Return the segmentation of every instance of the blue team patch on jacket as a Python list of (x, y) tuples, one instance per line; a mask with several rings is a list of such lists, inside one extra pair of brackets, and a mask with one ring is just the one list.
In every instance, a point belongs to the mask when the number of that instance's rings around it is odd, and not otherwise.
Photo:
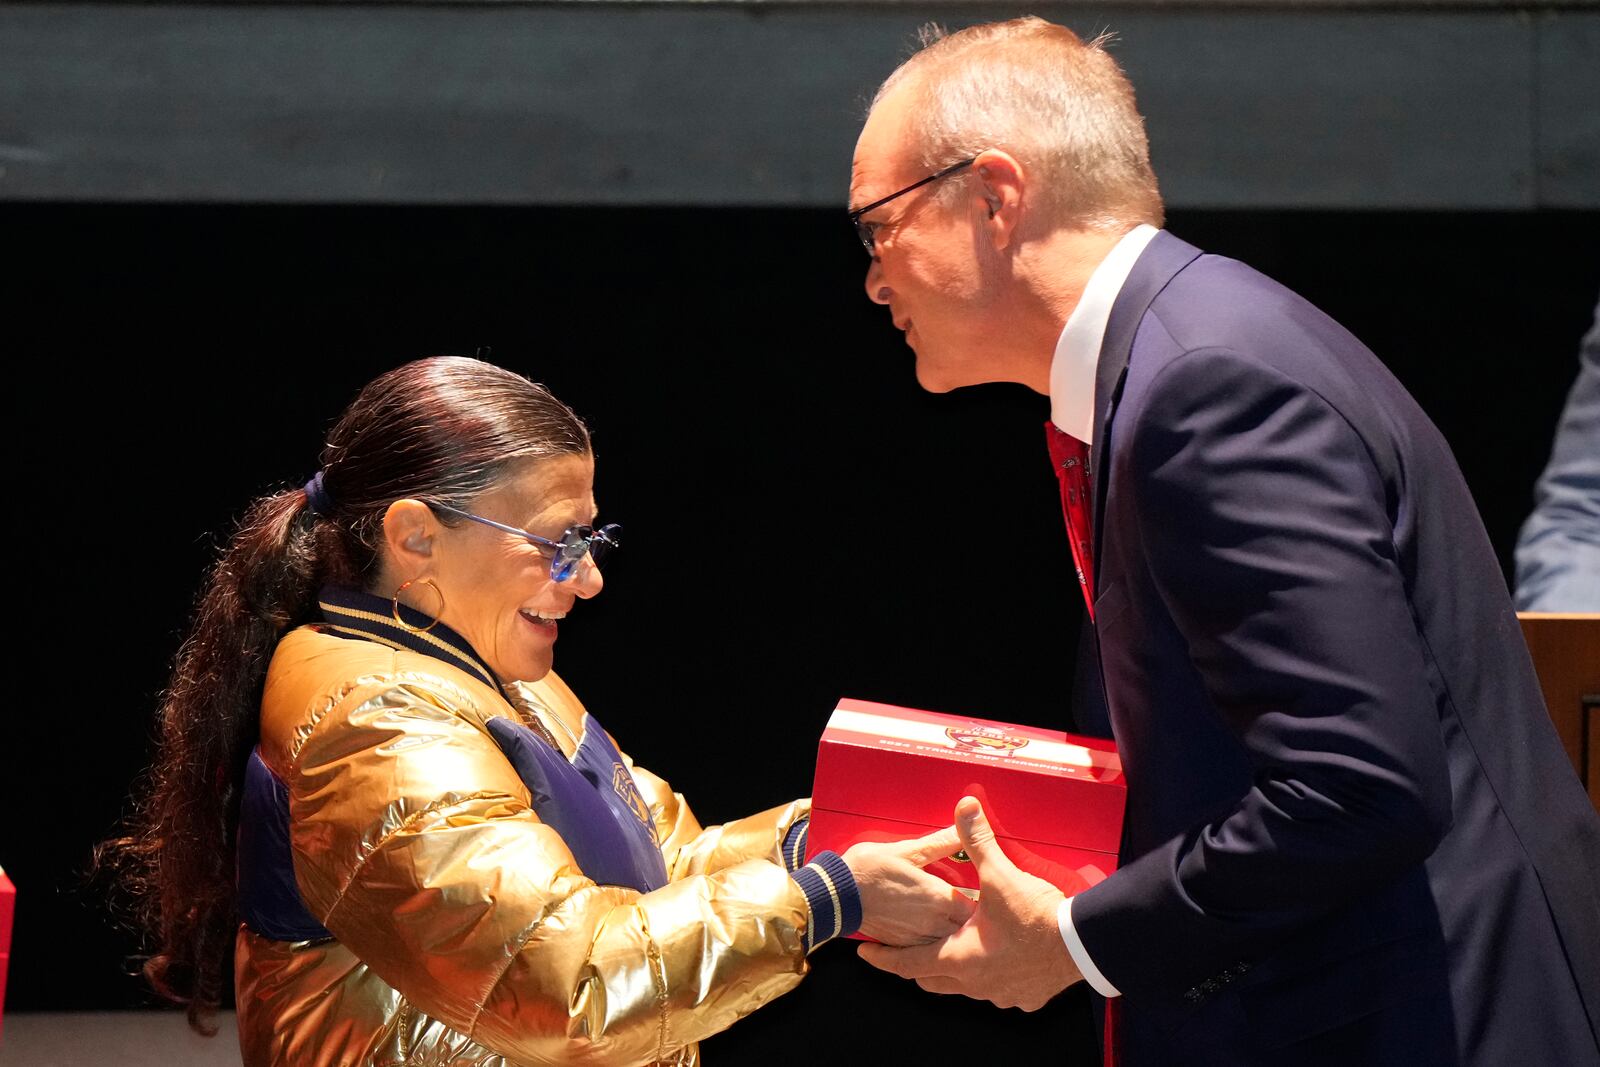
[(592, 715), (571, 762), (528, 727), (506, 718), (490, 719), (489, 731), (530, 792), (535, 814), (560, 834), (586, 876), (603, 885), (629, 887), (644, 893), (667, 884), (668, 877), (654, 833), (652, 818), (621, 756)]

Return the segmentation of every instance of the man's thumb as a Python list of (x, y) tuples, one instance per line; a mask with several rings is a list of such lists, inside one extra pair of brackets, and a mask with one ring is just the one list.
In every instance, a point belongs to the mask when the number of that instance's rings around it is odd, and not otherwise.
[(969, 795), (958, 802), (955, 812), (955, 824), (964, 850), (975, 866), (982, 867), (985, 863), (994, 862), (1010, 863), (998, 845), (993, 831), (979, 801)]

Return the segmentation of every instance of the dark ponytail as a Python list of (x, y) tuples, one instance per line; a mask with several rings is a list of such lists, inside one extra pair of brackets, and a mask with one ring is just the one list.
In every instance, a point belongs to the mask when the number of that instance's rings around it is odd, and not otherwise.
[(102, 844), (96, 862), (115, 871), (134, 904), (134, 917), (158, 946), (142, 970), (156, 991), (188, 1006), (189, 1023), (204, 1034), (214, 1032), (205, 1019), (222, 1001), (236, 928), (233, 849), (245, 763), (258, 737), (259, 702), (268, 664), (281, 636), (313, 618), (317, 590), (327, 583), (366, 589), (378, 570), (383, 513), (394, 500), (411, 497), (464, 508), (517, 460), (589, 452), (589, 438), (581, 420), (544, 389), (508, 371), (472, 359), (442, 358), (407, 364), (376, 379), (351, 404), (330, 434), (323, 453), (323, 513), (310, 507), (304, 489), (282, 491), (252, 503), (206, 582), (158, 714), (158, 755), (137, 796), (128, 835)]

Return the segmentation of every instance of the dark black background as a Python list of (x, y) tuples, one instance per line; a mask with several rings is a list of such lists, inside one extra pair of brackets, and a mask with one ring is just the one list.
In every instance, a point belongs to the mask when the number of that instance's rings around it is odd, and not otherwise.
[[(4, 816), (0, 861), (20, 889), (7, 1009), (123, 1008), (152, 1002), (126, 971), (137, 941), (108, 922), (101, 889), (84, 882), (92, 843), (111, 832), (149, 749), (152, 709), (213, 546), (251, 497), (313, 473), (321, 434), (365, 380), (408, 358), (493, 346), (493, 360), (544, 382), (590, 421), (599, 458), (597, 489), (603, 518), (627, 525), (627, 547), (608, 568), (606, 592), (563, 624), (556, 667), (639, 762), (674, 781), (708, 824), (808, 793), (817, 733), (840, 695), (1064, 728), (1079, 610), (1042, 434), (1047, 401), (1014, 386), (929, 396), (915, 386), (910, 351), (860, 286), (865, 261), (838, 212), (790, 210), (25, 205), (0, 205), (12, 402), (9, 601), (13, 625), (3, 760)], [(1205, 248), (1246, 259), (1309, 297), (1367, 341), (1416, 395), (1453, 445), (1504, 563), (1525, 514), (1600, 286), (1600, 216), (1553, 213), (1180, 213), (1168, 227)], [(1086, 1001), (1071, 994), (1034, 1017), (921, 993), (828, 946), (801, 988), (707, 1046), (718, 1063), (814, 1055), (848, 1035), (851, 1062), (956, 1062), (978, 1054), (1089, 1063)]]

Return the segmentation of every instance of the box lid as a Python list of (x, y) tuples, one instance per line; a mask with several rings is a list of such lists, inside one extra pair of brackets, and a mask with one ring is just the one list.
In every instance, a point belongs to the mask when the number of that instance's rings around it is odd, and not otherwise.
[(1115, 854), (1119, 846), (1126, 784), (1113, 742), (1035, 727), (843, 699), (831, 717), (820, 741), (813, 803), (817, 808), (878, 815), (932, 827), (950, 824), (955, 803), (965, 794), (979, 797), (997, 834), (1005, 837), (1068, 845)]

